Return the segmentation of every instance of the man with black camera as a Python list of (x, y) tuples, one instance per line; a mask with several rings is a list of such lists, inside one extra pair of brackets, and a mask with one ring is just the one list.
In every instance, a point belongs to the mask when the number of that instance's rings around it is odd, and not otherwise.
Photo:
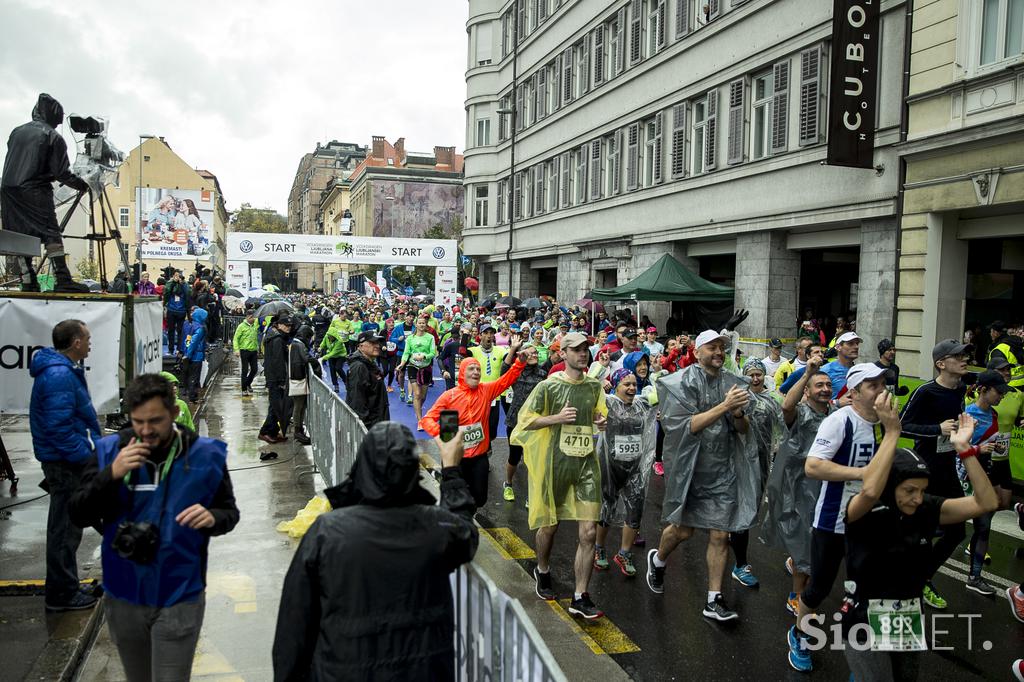
[(82, 475), (82, 482), (71, 501), (71, 520), (80, 526), (95, 526), (103, 536), (102, 562), (108, 624), (128, 680), (188, 679), (204, 615), (206, 570), (209, 538), (232, 531), (240, 518), (226, 464), (226, 443), (198, 435), (174, 422), (178, 412), (173, 385), (160, 375), (146, 374), (137, 377), (126, 389), (123, 404), (132, 426), (100, 440)]

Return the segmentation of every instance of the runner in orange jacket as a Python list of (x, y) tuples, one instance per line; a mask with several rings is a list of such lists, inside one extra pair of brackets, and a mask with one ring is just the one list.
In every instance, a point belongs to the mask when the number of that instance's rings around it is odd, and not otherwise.
[[(481, 369), (479, 362), (471, 358), (463, 359), (459, 366), (456, 387), (443, 393), (419, 422), (419, 426), (432, 436), (439, 436), (439, 417), (442, 410), (455, 410), (459, 412), (459, 425), (465, 428), (464, 440), (465, 454), (460, 466), (463, 478), (468, 484), (479, 509), (487, 502), (490, 440), (488, 430), (488, 420), (491, 403), (514, 384), (525, 367), (524, 358), (519, 354), (513, 366), (496, 381), (489, 383), (480, 383)], [(509, 352), (518, 352), (518, 347), (513, 347)]]

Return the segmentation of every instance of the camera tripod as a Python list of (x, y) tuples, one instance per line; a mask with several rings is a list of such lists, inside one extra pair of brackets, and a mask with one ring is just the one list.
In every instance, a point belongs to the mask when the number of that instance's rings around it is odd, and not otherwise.
[[(107, 291), (108, 283), (106, 278), (107, 268), (107, 260), (104, 246), (106, 242), (113, 240), (117, 248), (119, 258), (126, 274), (130, 276), (131, 270), (128, 259), (127, 249), (123, 242), (106, 190), (100, 192), (100, 199), (96, 202), (91, 188), (79, 190), (71, 201), (70, 207), (59, 222), (59, 229), (62, 236), (74, 213), (80, 204), (83, 197), (88, 195), (89, 206), (94, 207), (89, 212), (89, 233), (81, 236), (71, 235), (63, 238), (85, 240), (99, 244), (97, 251), (97, 262), (100, 274), (100, 283), (103, 291)], [(48, 254), (44, 253), (35, 271), (41, 272), (48, 258)], [(3, 282), (3, 286), (10, 286), (18, 283), (18, 279)], [(100, 215), (99, 225), (96, 219), (97, 205)]]

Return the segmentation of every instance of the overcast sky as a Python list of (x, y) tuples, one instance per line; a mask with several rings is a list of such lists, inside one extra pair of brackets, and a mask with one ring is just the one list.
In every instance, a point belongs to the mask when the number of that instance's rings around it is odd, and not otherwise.
[[(125, 154), (137, 145), (139, 133), (162, 135), (187, 164), (216, 173), (230, 209), (244, 202), (286, 213), (287, 197), (300, 157), (318, 143), (334, 139), (368, 145), (373, 134), (393, 141), (403, 135), (410, 151), (431, 151), (434, 145), (464, 147), (464, 118), (467, 4), (465, 0), (235, 0), (225, 2), (110, 0), (69, 2), (30, 0), (0, 0), (0, 136), (4, 141), (12, 128), (27, 121), (39, 92), (49, 92), (70, 112), (104, 115), (110, 119), (110, 138)], [(62, 131), (71, 144), (67, 123)]]

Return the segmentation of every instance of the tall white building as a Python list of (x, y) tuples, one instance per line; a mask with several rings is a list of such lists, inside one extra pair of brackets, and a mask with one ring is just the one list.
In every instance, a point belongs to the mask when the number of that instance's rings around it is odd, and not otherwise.
[[(735, 305), (752, 311), (741, 331), (749, 338), (792, 337), (805, 308), (818, 317), (855, 311), (866, 348), (892, 333), (897, 253), (898, 144), (902, 110), (905, 2), (880, 2), (879, 59), (874, 160), (877, 170), (826, 166), (833, 0), (469, 0), (468, 32), (465, 253), (483, 262), (481, 291), (504, 290), (523, 297), (546, 293), (573, 302), (591, 288), (624, 284), (668, 252), (706, 279), (736, 287)], [(645, 307), (660, 326), (669, 315), (669, 304)], [(695, 311), (677, 303), (687, 326)], [(846, 0), (836, 4), (854, 7), (868, 0)]]

